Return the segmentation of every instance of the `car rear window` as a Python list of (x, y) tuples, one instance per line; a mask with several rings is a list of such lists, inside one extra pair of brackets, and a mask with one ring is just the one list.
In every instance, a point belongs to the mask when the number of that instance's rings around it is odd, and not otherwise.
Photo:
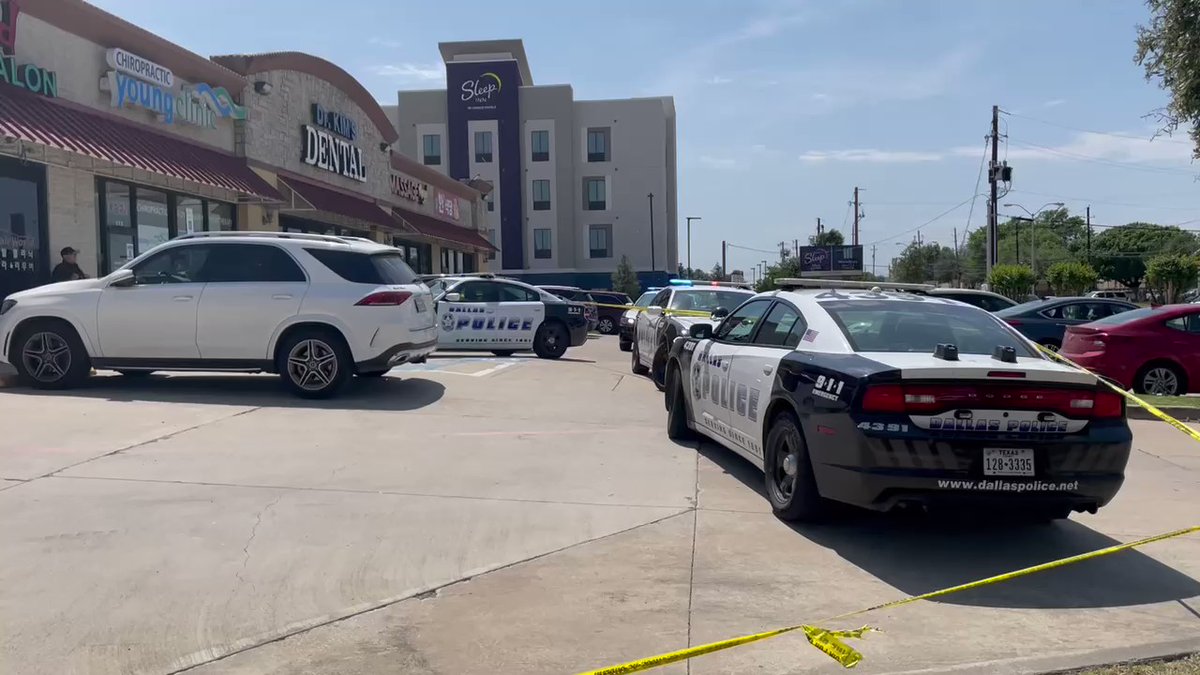
[(1142, 308), (1134, 310), (1123, 311), (1092, 321), (1090, 325), (1097, 326), (1116, 326), (1146, 318), (1158, 311), (1158, 309), (1150, 308)]
[(670, 303), (670, 309), (712, 312), (719, 308), (724, 308), (731, 312), (752, 296), (752, 294), (729, 291), (711, 290), (676, 290)]
[(370, 254), (348, 251), (313, 248), (304, 249), (329, 269), (342, 278), (353, 283), (380, 285), (404, 285), (416, 283), (416, 275), (404, 260), (400, 253), (384, 253)]
[(1008, 307), (997, 312), (996, 315), (1002, 317), (1016, 316), (1047, 305), (1048, 303), (1044, 300), (1039, 299)]
[(1037, 356), (1028, 346), (1009, 329), (980, 309), (965, 306), (913, 301), (851, 301), (822, 303), (821, 307), (833, 317), (855, 350), (861, 352), (933, 352), (938, 344), (954, 344), (962, 354), (992, 354), (996, 346), (1012, 347), (1020, 356)]

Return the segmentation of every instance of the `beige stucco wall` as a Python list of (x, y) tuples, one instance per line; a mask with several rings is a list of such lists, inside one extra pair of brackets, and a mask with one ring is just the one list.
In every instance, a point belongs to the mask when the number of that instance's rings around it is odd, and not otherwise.
[[(244, 153), (248, 159), (284, 169), (320, 182), (338, 186), (376, 200), (390, 201), (390, 161), (387, 153), (380, 150), (383, 137), (363, 111), (350, 101), (345, 94), (324, 80), (297, 71), (271, 71), (252, 75), (251, 80), (268, 82), (273, 86), (270, 95), (260, 95), (248, 88), (244, 95), (250, 117), (243, 123)], [(303, 163), (301, 158), (303, 149), (302, 125), (313, 124), (311, 108), (314, 103), (322, 105), (326, 110), (347, 116), (355, 122), (359, 136), (351, 144), (361, 148), (367, 179), (365, 183)]]
[(77, 262), (88, 277), (96, 277), (100, 259), (97, 218), (97, 201), (94, 175), (81, 171), (54, 166), (47, 166), (47, 192), (49, 227), (49, 244), (51, 268), (59, 262), (58, 252), (68, 245), (78, 250)]
[[(23, 12), (19, 18), (16, 51), (17, 62), (34, 64), (57, 73), (59, 97), (79, 104), (113, 113), (123, 118), (151, 126), (162, 132), (174, 134), (231, 152), (234, 146), (233, 120), (217, 118), (215, 130), (178, 121), (169, 125), (158, 120), (155, 114), (142, 108), (112, 108), (110, 93), (101, 90), (101, 81), (110, 69), (106, 62), (107, 45), (99, 45), (65, 31)], [(178, 95), (181, 81), (177, 75), (174, 93)]]

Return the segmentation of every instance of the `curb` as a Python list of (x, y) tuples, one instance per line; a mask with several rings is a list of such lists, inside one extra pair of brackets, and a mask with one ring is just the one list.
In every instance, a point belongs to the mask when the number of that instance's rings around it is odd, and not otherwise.
[[(1182, 407), (1158, 407), (1161, 411), (1183, 422), (1200, 422), (1200, 408)], [(1131, 419), (1151, 421), (1161, 421), (1146, 409), (1136, 405), (1131, 405), (1127, 407), (1127, 417)]]

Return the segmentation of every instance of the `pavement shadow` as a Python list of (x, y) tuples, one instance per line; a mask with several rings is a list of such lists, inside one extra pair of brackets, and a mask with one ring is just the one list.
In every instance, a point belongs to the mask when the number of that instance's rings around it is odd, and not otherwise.
[[(1046, 525), (1005, 525), (983, 514), (881, 514), (847, 507), (839, 510), (831, 522), (820, 525), (790, 525), (792, 530), (816, 544), (836, 552), (846, 560), (906, 594), (918, 595), (1122, 543), (1073, 519)], [(1095, 608), (1131, 606), (1200, 597), (1200, 582), (1134, 549), (932, 600), (940, 603), (999, 608)], [(710, 442), (700, 442), (699, 452), (765, 499), (762, 473), (743, 458)]]
[(100, 376), (92, 377), (81, 387), (63, 391), (43, 391), (31, 389), (11, 390), (26, 395), (53, 397), (81, 397), (127, 402), (156, 402), (229, 405), (277, 408), (296, 408), (344, 410), (392, 411), (399, 412), (417, 410), (433, 404), (443, 397), (445, 390), (443, 383), (419, 377), (402, 377), (388, 376), (370, 379), (354, 378), (337, 398), (318, 400), (302, 399), (285, 390), (278, 377), (273, 375), (177, 375), (157, 373), (146, 377)]
[[(531, 352), (516, 353), (506, 356), (500, 357), (488, 352), (477, 352), (461, 351), (459, 352), (448, 352), (430, 355), (428, 359), (432, 362), (439, 360), (457, 360), (481, 357), (494, 361), (537, 361), (544, 360)], [(583, 363), (595, 363), (595, 360), (574, 358), (566, 355), (552, 361)]]

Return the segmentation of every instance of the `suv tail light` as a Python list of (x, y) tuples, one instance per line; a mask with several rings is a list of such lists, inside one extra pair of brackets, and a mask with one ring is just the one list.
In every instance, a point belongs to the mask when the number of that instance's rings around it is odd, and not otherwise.
[(865, 391), (862, 404), (865, 413), (899, 413), (932, 415), (963, 408), (1010, 410), (1031, 410), (1055, 412), (1067, 417), (1101, 419), (1118, 418), (1124, 413), (1121, 395), (1106, 390), (1053, 388), (1029, 386), (984, 384), (980, 385), (910, 385), (884, 384), (870, 386)]
[(398, 306), (404, 304), (413, 294), (407, 291), (377, 291), (366, 296), (356, 303), (356, 306)]

